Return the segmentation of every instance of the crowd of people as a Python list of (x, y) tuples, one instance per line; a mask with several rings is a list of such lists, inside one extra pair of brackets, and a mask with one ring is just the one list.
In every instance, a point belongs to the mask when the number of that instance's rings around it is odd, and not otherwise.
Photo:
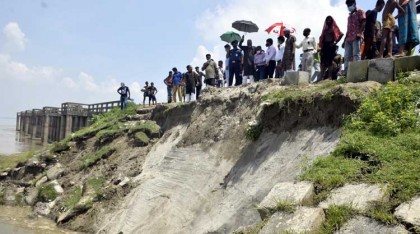
[[(252, 40), (247, 40), (246, 45), (244, 35), (239, 42), (235, 40), (224, 46), (226, 53), (226, 58), (217, 62), (213, 60), (210, 54), (206, 54), (206, 60), (202, 66), (194, 68), (190, 65), (186, 66), (186, 72), (182, 73), (175, 66), (163, 81), (167, 87), (168, 102), (190, 102), (194, 94), (197, 100), (204, 85), (220, 87), (245, 84), (270, 78), (282, 78), (287, 72), (299, 70), (310, 73), (311, 82), (316, 82), (325, 79), (337, 79), (339, 75), (347, 76), (348, 62), (368, 59), (396, 57), (412, 55), (414, 49), (419, 43), (417, 16), (420, 0), (377, 0), (376, 4), (372, 10), (365, 11), (359, 8), (355, 0), (345, 0), (349, 13), (346, 34), (342, 32), (331, 15), (326, 17), (318, 43), (311, 33), (311, 29), (306, 27), (303, 31), (304, 40), (297, 42), (296, 38), (288, 28), (284, 29), (284, 36), (277, 37), (277, 47), (271, 37), (266, 40), (266, 51), (260, 46), (253, 46)], [(147, 97), (149, 97), (149, 105), (155, 103), (157, 90), (153, 85), (149, 86), (146, 81), (146, 85), (142, 90), (144, 94), (143, 106)], [(295, 61), (296, 49), (302, 49), (300, 56), (301, 65), (296, 66)], [(341, 45), (344, 50), (344, 58), (338, 52), (338, 44), (344, 38)], [(378, 20), (377, 14), (382, 11), (382, 21)], [(399, 12), (396, 16), (392, 15), (395, 11)], [(343, 72), (341, 69), (343, 62), (344, 66)]]

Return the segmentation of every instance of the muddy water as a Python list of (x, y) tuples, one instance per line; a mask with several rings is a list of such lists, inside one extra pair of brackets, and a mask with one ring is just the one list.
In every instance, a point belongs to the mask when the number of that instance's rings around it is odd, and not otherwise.
[(70, 234), (77, 233), (57, 228), (54, 222), (45, 218), (39, 217), (34, 218), (29, 216), (31, 213), (31, 209), (28, 207), (14, 207), (0, 206), (0, 233), (3, 234)]
[(16, 131), (16, 123), (14, 118), (0, 118), (0, 155), (6, 155), (40, 149), (42, 147), (42, 143), (38, 140), (32, 140), (28, 137), (23, 135)]

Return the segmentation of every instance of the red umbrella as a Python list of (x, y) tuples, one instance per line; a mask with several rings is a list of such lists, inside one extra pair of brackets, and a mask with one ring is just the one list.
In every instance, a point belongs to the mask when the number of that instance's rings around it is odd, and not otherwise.
[(291, 32), (291, 33), (295, 33), (296, 31), (297, 30), (293, 27), (286, 25), (282, 22), (277, 22), (279, 23), (275, 23), (269, 27), (265, 30), (267, 33), (271, 33), (280, 34), (282, 36), (284, 36), (284, 29), (289, 28)]

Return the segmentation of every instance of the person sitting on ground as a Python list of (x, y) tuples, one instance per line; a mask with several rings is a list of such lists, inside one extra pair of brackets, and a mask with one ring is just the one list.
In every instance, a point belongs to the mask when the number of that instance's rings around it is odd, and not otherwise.
[(130, 99), (130, 91), (128, 87), (122, 82), (121, 81), (121, 86), (117, 91), (120, 95), (120, 104), (121, 110), (126, 109), (127, 107), (127, 100)]
[(305, 37), (301, 43), (299, 44), (295, 44), (295, 48), (302, 48), (303, 50), (302, 63), (301, 61), (302, 67), (302, 71), (304, 71), (308, 72), (311, 77), (312, 73), (314, 61), (314, 59), (313, 55), (317, 48), (317, 45), (314, 37), (309, 36), (311, 31), (309, 28), (305, 28), (303, 32), (303, 36)]
[(364, 35), (364, 44), (365, 42), (364, 49), (362, 55), (362, 60), (367, 59), (372, 59), (378, 57), (379, 57), (379, 53), (378, 48), (381, 48), (376, 46), (376, 41), (381, 41), (381, 37), (375, 37), (377, 33), (376, 29), (377, 25), (376, 26), (377, 20), (377, 14), (382, 11), (385, 5), (385, 4), (384, 0), (378, 0), (374, 9), (372, 10), (368, 10), (366, 13), (366, 21)]
[(193, 71), (193, 69), (191, 65), (189, 65), (186, 67), (188, 72), (184, 73), (183, 80), (183, 82), (185, 85), (186, 100), (185, 100), (187, 103), (191, 101), (192, 97), (192, 94), (195, 93), (195, 89), (196, 85), (199, 81), (198, 82), (199, 77), (197, 73)]
[(154, 95), (156, 95), (158, 91), (154, 85), (154, 84), (152, 81), (151, 84), (148, 88), (149, 100), (149, 106), (151, 105), (151, 101), (152, 101), (152, 105), (156, 105), (157, 104), (156, 100), (156, 96)]
[[(385, 46), (386, 46), (388, 52), (386, 56), (384, 57), (392, 57), (392, 31), (395, 25), (396, 21), (395, 19), (397, 19), (405, 14), (405, 11), (399, 4), (396, 0), (387, 0), (382, 17), (383, 28), (382, 35), (382, 40), (379, 55), (380, 53), (379, 57), (382, 58), (384, 54)], [(393, 13), (395, 9), (398, 9), (398, 14), (394, 19)]]
[(203, 81), (203, 77), (205, 77), (204, 73), (200, 71), (198, 65), (196, 68), (195, 66), (195, 71), (198, 75), (198, 81), (196, 85), (196, 100), (198, 100), (199, 99), (202, 88)]
[(326, 78), (331, 79), (333, 74), (329, 71), (327, 77), (325, 73), (327, 70), (332, 72), (332, 62), (336, 54), (336, 47), (337, 43), (341, 40), (344, 34), (340, 30), (332, 16), (327, 16), (325, 20), (322, 32), (319, 41), (320, 52), (321, 68), (320, 76), (322, 80), (325, 76)]
[(208, 54), (206, 56), (207, 61), (203, 64), (202, 69), (202, 71), (205, 71), (205, 84), (208, 86), (215, 86), (216, 84), (216, 79), (218, 79), (218, 69), (216, 64), (212, 58), (211, 60), (211, 56), (212, 55)]
[(168, 103), (171, 103), (172, 101), (172, 91), (173, 87), (172, 84), (172, 80), (173, 72), (171, 71), (169, 71), (168, 77), (164, 79), (164, 82), (167, 87), (168, 101)]
[(145, 87), (144, 85), (143, 89), (141, 89), (141, 92), (143, 92), (143, 107), (145, 104), (146, 99), (148, 96), (148, 89), (149, 85), (147, 80), (145, 83)]

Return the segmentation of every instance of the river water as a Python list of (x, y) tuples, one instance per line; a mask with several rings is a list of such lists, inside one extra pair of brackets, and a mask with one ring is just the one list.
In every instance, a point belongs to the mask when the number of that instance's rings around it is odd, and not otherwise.
[[(32, 212), (30, 207), (12, 207), (0, 206), (0, 234), (61, 234), (74, 233), (57, 228), (54, 222), (48, 219), (40, 217), (32, 217)], [(33, 141), (26, 137), (16, 132), (16, 123), (14, 118), (0, 118), (0, 157), (8, 157), (13, 154), (39, 149), (43, 146), (40, 141)]]

